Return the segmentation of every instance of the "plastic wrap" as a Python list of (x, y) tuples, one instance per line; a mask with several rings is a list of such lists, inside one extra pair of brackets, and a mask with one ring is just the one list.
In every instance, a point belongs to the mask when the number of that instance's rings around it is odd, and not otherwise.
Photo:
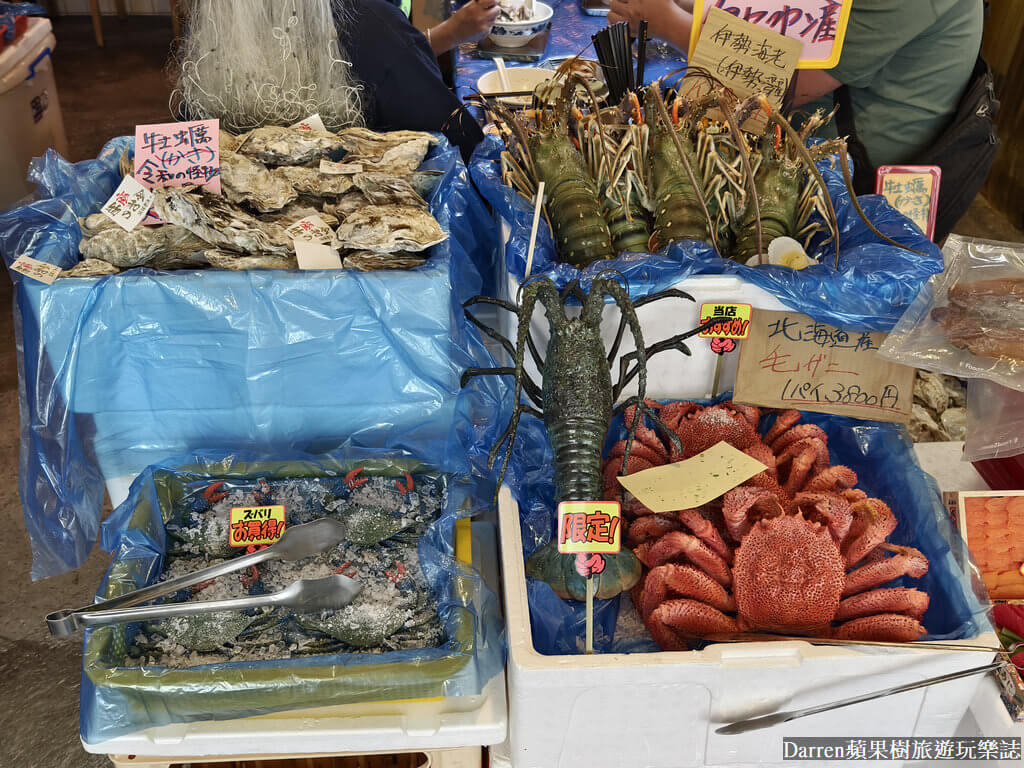
[(945, 272), (930, 279), (900, 319), (878, 352), (881, 356), (899, 363), (968, 379), (982, 378), (1012, 389), (1024, 391), (1024, 245), (972, 238), (953, 234), (947, 240), (943, 249), (946, 262)]
[[(130, 478), (150, 464), (195, 448), (326, 451), (353, 435), (361, 444), (418, 450), (448, 430), (460, 392), (459, 377), (465, 367), (478, 364), (459, 304), (481, 290), (480, 268), (488, 268), (494, 253), (493, 225), (457, 153), (442, 139), (423, 166), (445, 172), (430, 199), (431, 212), (451, 237), (431, 250), (427, 264), (409, 271), (156, 271), (141, 269), (99, 278), (60, 278), (51, 287), (12, 272), (20, 371), (22, 440), (19, 485), (33, 552), (32, 577), (38, 579), (80, 566), (96, 539), (104, 480)], [(96, 160), (71, 165), (53, 151), (34, 163), (30, 175), (46, 198), (0, 215), (0, 252), (8, 264), (22, 254), (67, 268), (76, 262), (80, 230), (75, 216), (96, 211), (118, 184), (117, 160), (131, 141), (121, 138), (110, 141)], [(444, 468), (445, 457), (430, 455)]]
[(385, 652), (318, 655), (271, 661), (231, 662), (179, 669), (119, 666), (126, 649), (139, 629), (138, 624), (100, 626), (86, 632), (81, 697), (81, 733), (90, 744), (144, 728), (176, 722), (244, 717), (298, 708), (430, 697), (475, 695), (504, 665), (504, 630), (497, 599), (474, 569), (458, 559), (467, 553), (455, 551), (455, 521), (476, 511), (474, 481), (442, 474), (405, 453), (371, 452), (348, 448), (332, 455), (279, 458), (204, 452), (169, 460), (146, 470), (133, 484), (130, 496), (103, 525), (103, 543), (115, 553), (97, 596), (104, 599), (153, 583), (161, 575), (167, 544), (164, 525), (189, 504), (189, 490), (198, 482), (311, 477), (343, 479), (347, 471), (363, 466), (365, 475), (403, 476), (405, 472), (448, 480), (441, 515), (419, 539), (418, 552), (423, 574), (435, 598), (447, 641), (437, 648)]
[(1007, 458), (1024, 454), (1024, 392), (1006, 388), (983, 379), (973, 379), (968, 382), (967, 393), (967, 431), (963, 455), (963, 461), (976, 461)]
[[(921, 580), (907, 579), (899, 586), (913, 586), (928, 592), (932, 601), (923, 620), (930, 640), (972, 637), (989, 625), (984, 610), (988, 600), (969, 575), (975, 570), (968, 551), (953, 527), (935, 480), (921, 469), (905, 426), (807, 412), (801, 421), (818, 425), (827, 432), (831, 463), (847, 465), (858, 474), (860, 488), (889, 505), (900, 522), (889, 542), (917, 547), (930, 559), (930, 569)], [(523, 417), (506, 481), (519, 504), (525, 558), (549, 540), (554, 528), (553, 455), (543, 427), (536, 419)], [(582, 653), (582, 635), (585, 625), (585, 604), (559, 599), (547, 584), (527, 578), (527, 583), (534, 647), (543, 654)], [(628, 628), (618, 627), (620, 599), (595, 601), (595, 648), (602, 652), (637, 652), (657, 650), (634, 619)], [(613, 421), (604, 449), (627, 436), (621, 415)], [(726, 394), (714, 402), (729, 399)]]
[[(848, 329), (889, 331), (929, 277), (942, 270), (941, 252), (904, 216), (891, 207), (882, 196), (872, 195), (857, 198), (868, 217), (883, 234), (927, 255), (922, 256), (880, 241), (866, 226), (852, 206), (840, 173), (823, 160), (819, 166), (836, 210), (840, 234), (839, 269), (834, 269), (834, 247), (822, 245), (820, 236), (810, 253), (819, 255), (822, 263), (799, 271), (779, 266), (750, 267), (717, 256), (708, 244), (694, 241), (675, 242), (656, 254), (628, 253), (614, 260), (598, 262), (581, 271), (571, 265), (557, 262), (550, 231), (545, 221), (539, 226), (531, 274), (545, 274), (562, 287), (577, 278), (585, 286), (602, 269), (615, 269), (627, 277), (633, 298), (668, 288), (688, 276), (699, 274), (726, 274), (738, 276), (774, 294), (783, 303), (818, 320)], [(504, 252), (507, 269), (521, 282), (524, 278), (533, 211), (533, 206), (501, 181), (499, 160), (503, 145), (499, 138), (488, 136), (471, 157), (470, 171), (477, 188), (511, 230)]]

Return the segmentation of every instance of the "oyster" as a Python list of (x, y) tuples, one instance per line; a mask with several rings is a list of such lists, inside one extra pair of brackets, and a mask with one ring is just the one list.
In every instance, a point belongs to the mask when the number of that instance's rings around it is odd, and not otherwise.
[(941, 425), (949, 440), (960, 441), (964, 440), (966, 436), (967, 426), (967, 412), (966, 408), (960, 407), (951, 407), (942, 412), (940, 416)]
[(369, 251), (355, 251), (343, 256), (343, 268), (366, 272), (386, 269), (399, 270), (409, 270), (426, 263), (427, 259), (423, 255), (400, 252), (396, 253), (380, 253)]
[(268, 126), (255, 129), (238, 137), (239, 143), (236, 151), (254, 158), (268, 165), (304, 165), (322, 156), (340, 149), (344, 146), (340, 138), (330, 132), (310, 131), (281, 127)]
[(93, 259), (105, 261), (117, 267), (128, 268), (143, 266), (155, 266), (154, 262), (160, 259), (160, 268), (169, 268), (167, 264), (188, 263), (190, 254), (208, 248), (209, 244), (186, 228), (172, 224), (151, 227), (140, 226), (128, 232), (118, 227), (102, 230), (80, 243), (80, 251), (85, 260)]
[(260, 221), (223, 197), (202, 192), (189, 192), (182, 188), (162, 188), (155, 191), (153, 206), (159, 216), (167, 221), (183, 226), (219, 249), (246, 252), (250, 254), (269, 253), (287, 257), (293, 253), (292, 245), (283, 227), (276, 223)]
[(118, 224), (112, 219), (103, 213), (98, 213), (78, 218), (83, 238), (91, 237), (102, 231), (115, 228), (120, 228)]
[(297, 192), (319, 198), (332, 198), (340, 196), (352, 188), (353, 184), (353, 177), (346, 175), (329, 174), (321, 173), (317, 168), (305, 167), (284, 166), (274, 170), (276, 175), (294, 188)]
[(430, 147), (438, 142), (436, 137), (426, 132), (402, 130), (380, 133), (364, 128), (355, 127), (343, 129), (337, 135), (341, 145), (348, 153), (345, 157), (345, 162), (384, 165), (410, 164), (407, 173), (416, 170), (423, 161)]
[(336, 228), (340, 222), (337, 217), (323, 210), (319, 210), (314, 207), (295, 203), (287, 206), (275, 214), (262, 216), (260, 220), (276, 222), (286, 229), (293, 224), (308, 216), (318, 215), (330, 228)]
[(375, 207), (365, 207), (350, 214), (338, 228), (337, 235), (342, 246), (354, 250), (366, 250), (381, 253), (392, 253), (400, 251), (420, 251), (446, 240), (447, 236), (430, 213), (418, 207), (407, 205), (383, 205)]
[(119, 273), (120, 269), (106, 261), (99, 259), (87, 259), (81, 261), (72, 268), (61, 272), (59, 277), (92, 277)]
[(221, 154), (221, 169), (222, 193), (233, 203), (247, 203), (260, 212), (278, 211), (297, 199), (298, 193), (286, 179), (268, 170), (265, 165), (239, 153)]
[(368, 202), (374, 205), (385, 205), (389, 204), (406, 205), (427, 209), (429, 205), (417, 192), (408, 179), (379, 172), (368, 172), (355, 177), (354, 182), (356, 187), (361, 191)]
[(210, 267), (232, 270), (267, 269), (298, 269), (297, 260), (292, 256), (283, 256), (267, 253), (251, 255), (240, 254), (235, 252), (210, 249), (200, 253)]
[(949, 406), (949, 396), (942, 375), (924, 371), (918, 371), (913, 390), (913, 397), (936, 413), (941, 414)]

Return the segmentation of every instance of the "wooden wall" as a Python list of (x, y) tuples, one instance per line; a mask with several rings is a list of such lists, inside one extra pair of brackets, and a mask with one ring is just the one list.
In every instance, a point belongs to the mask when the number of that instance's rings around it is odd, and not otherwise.
[(1019, 0), (990, 0), (990, 15), (986, 23), (983, 41), (983, 54), (993, 70), (997, 96), (1002, 104), (997, 120), (1001, 142), (1001, 149), (983, 193), (994, 207), (1009, 217), (1016, 227), (1024, 229), (1024, 3)]

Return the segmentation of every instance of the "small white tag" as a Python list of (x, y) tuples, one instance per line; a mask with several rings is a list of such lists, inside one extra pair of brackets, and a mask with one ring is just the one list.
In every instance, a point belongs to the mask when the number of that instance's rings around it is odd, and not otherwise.
[(294, 245), (299, 268), (305, 270), (328, 269), (342, 269), (340, 254), (328, 245), (308, 242), (301, 240), (295, 240)]
[(331, 175), (355, 175), (363, 172), (363, 165), (358, 163), (349, 163), (335, 162), (321, 158), (319, 169), (320, 173)]
[(134, 229), (147, 214), (150, 209), (154, 195), (152, 191), (141, 184), (132, 176), (126, 176), (110, 198), (104, 205), (100, 211), (128, 232)]
[(318, 113), (314, 113), (305, 119), (293, 124), (290, 128), (301, 130), (325, 132), (326, 130), (325, 126)]
[(23, 255), (17, 258), (11, 265), (11, 269), (31, 278), (49, 285), (53, 283), (63, 269), (58, 266)]
[(289, 237), (296, 241), (303, 241), (313, 243), (329, 243), (334, 237), (334, 232), (318, 215), (314, 214), (297, 221), (285, 230)]

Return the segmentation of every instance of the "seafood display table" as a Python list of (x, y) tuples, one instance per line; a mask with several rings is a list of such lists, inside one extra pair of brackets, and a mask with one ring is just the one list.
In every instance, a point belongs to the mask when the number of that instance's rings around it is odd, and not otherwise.
[[(292, 711), (236, 720), (208, 721), (167, 725), (92, 744), (82, 741), (86, 751), (109, 755), (114, 765), (164, 768), (179, 763), (407, 753), (425, 753), (430, 768), (477, 768), (481, 763), (482, 747), (501, 742), (506, 736), (507, 711), (504, 674), (496, 674), (478, 696), (399, 702), (384, 702)], [(492, 525), (472, 524), (474, 562), (489, 586), (498, 591), (496, 535)]]
[[(536, 66), (545, 67), (557, 66), (564, 58), (582, 55), (586, 58), (597, 59), (591, 47), (591, 36), (607, 25), (606, 17), (586, 15), (581, 9), (579, 0), (557, 0), (549, 3), (554, 11), (545, 56)], [(460, 99), (476, 92), (476, 83), (480, 76), (494, 69), (493, 60), (478, 57), (474, 43), (461, 45), (456, 51), (456, 68), (455, 77), (456, 91)], [(650, 81), (685, 67), (685, 55), (664, 44), (652, 40), (648, 46), (645, 80)], [(518, 66), (513, 62), (506, 62), (510, 66)]]

